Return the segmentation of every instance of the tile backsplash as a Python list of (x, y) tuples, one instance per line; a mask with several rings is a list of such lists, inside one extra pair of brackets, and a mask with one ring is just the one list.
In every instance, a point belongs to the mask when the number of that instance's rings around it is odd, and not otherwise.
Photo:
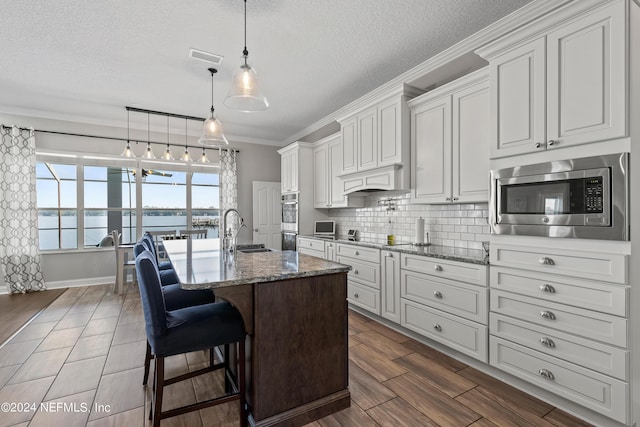
[[(409, 195), (386, 197), (378, 195), (367, 196), (365, 207), (361, 208), (349, 208), (329, 210), (330, 219), (336, 221), (336, 231), (339, 237), (345, 237), (349, 229), (357, 229), (360, 240), (367, 241), (383, 242), (390, 233), (394, 235), (396, 243), (410, 243), (414, 241), (415, 233), (416, 219), (420, 217), (425, 218), (425, 234), (428, 233), (430, 242), (435, 245), (474, 249), (482, 249), (482, 241), (489, 241), (488, 208), (488, 203), (427, 205), (419, 204), (410, 204)], [(396, 205), (392, 211), (388, 209)]]

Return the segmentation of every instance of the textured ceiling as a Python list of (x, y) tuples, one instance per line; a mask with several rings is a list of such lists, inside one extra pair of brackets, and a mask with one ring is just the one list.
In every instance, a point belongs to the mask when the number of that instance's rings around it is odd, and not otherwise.
[(295, 133), (529, 2), (522, 0), (247, 0), (249, 61), (257, 70), (271, 107), (267, 112), (249, 114), (230, 111), (222, 103), (233, 73), (239, 65), (242, 51), (243, 4), (241, 0), (114, 0), (104, 1), (58, 0), (3, 1), (0, 30), (0, 111), (107, 125), (126, 126), (125, 104), (147, 109), (204, 117), (210, 106), (211, 89), (207, 63), (188, 58), (189, 47), (223, 55), (224, 60), (214, 81), (214, 105), (229, 139), (283, 142)]

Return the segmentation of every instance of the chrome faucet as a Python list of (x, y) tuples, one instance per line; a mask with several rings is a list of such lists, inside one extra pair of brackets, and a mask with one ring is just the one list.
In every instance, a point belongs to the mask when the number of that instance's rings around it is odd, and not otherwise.
[[(241, 215), (237, 209), (232, 208), (226, 210), (223, 215), (222, 226), (223, 236), (222, 245), (223, 255), (231, 254), (235, 255), (236, 249), (237, 236), (241, 228), (246, 226), (243, 219)], [(239, 218), (238, 229), (233, 237), (230, 227), (227, 231), (227, 215), (231, 212), (235, 212)]]

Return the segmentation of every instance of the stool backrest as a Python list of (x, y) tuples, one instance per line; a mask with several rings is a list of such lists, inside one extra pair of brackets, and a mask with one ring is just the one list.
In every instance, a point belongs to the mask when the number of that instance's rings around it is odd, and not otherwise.
[(146, 243), (147, 248), (155, 257), (157, 262), (158, 258), (157, 253), (153, 236), (148, 232), (145, 232), (143, 236), (142, 237), (141, 241), (143, 244)]
[(154, 347), (152, 337), (160, 337), (167, 331), (167, 321), (166, 308), (158, 269), (153, 255), (147, 249), (136, 257), (136, 270), (143, 309), (147, 334), (151, 346)]

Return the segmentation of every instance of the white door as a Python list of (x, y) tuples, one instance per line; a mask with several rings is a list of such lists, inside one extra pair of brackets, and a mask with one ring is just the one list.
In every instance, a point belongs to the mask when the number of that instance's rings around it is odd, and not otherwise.
[(263, 243), (265, 247), (280, 250), (281, 248), (281, 205), (280, 201), (281, 189), (281, 183), (277, 182), (271, 182), (253, 181), (253, 243)]

